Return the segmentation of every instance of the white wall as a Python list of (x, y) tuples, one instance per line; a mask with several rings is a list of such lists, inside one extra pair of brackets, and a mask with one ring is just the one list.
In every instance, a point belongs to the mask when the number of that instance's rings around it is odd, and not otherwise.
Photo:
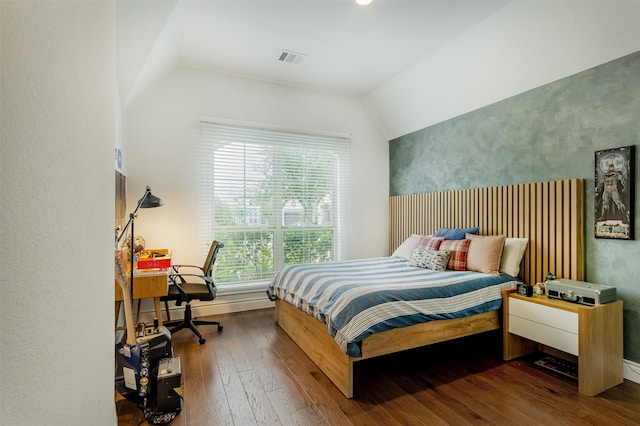
[(468, 112), (634, 52), (640, 49), (640, 1), (515, 1), (430, 56), (374, 91), (364, 99), (367, 106), (377, 118), (387, 138), (392, 139)]
[(113, 269), (115, 81), (114, 60), (114, 8), (111, 2), (4, 2), (0, 3), (1, 27), (2, 124), (1, 189), (1, 252), (2, 272), (0, 370), (0, 423), (7, 425), (111, 425), (115, 424), (114, 395)]
[(122, 104), (126, 106), (148, 86), (148, 82), (155, 81), (155, 77), (161, 75), (171, 69), (177, 55), (175, 42), (163, 42), (163, 38), (173, 36), (178, 40), (180, 36), (172, 33), (172, 27), (169, 23), (172, 18), (173, 11), (179, 0), (154, 0), (152, 1), (116, 1), (116, 45), (118, 46), (116, 55), (117, 67), (117, 77), (119, 93)]
[(199, 117), (206, 116), (296, 128), (351, 134), (352, 184), (351, 258), (357, 258), (388, 255), (388, 143), (359, 100), (351, 98), (281, 86), (263, 82), (218, 75), (200, 70), (181, 68), (157, 85), (149, 94), (128, 108), (125, 119), (127, 146), (125, 160), (128, 182), (128, 204), (132, 205), (142, 195), (145, 185), (149, 184), (155, 194), (163, 198), (165, 204), (162, 208), (142, 211), (136, 221), (136, 233), (144, 237), (148, 247), (168, 247), (173, 250), (174, 261), (178, 263), (202, 261), (203, 257), (199, 249), (197, 152), (199, 137)]

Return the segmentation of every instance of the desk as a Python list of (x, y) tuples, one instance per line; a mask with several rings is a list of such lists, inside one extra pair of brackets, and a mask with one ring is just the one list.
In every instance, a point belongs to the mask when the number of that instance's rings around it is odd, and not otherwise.
[[(150, 298), (154, 298), (155, 313), (160, 326), (162, 323), (162, 314), (160, 306), (160, 297), (168, 294), (168, 270), (162, 271), (139, 272), (134, 273), (133, 290), (132, 300)], [(121, 287), (116, 280), (115, 285), (115, 314), (116, 326), (118, 318), (120, 306), (123, 300), (123, 295)], [(139, 308), (138, 313), (139, 316)]]

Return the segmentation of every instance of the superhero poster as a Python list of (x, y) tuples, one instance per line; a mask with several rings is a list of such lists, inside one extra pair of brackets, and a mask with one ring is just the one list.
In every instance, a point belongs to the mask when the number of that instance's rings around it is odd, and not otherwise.
[(635, 173), (635, 146), (617, 148), (599, 151), (595, 151), (595, 238), (604, 238), (630, 240), (634, 240), (634, 205), (635, 191), (634, 187)]

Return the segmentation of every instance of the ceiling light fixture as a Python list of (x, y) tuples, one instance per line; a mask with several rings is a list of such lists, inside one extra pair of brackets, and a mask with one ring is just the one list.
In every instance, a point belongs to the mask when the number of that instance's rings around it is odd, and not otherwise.
[(373, 1), (371, 0), (356, 0), (356, 2), (358, 5), (362, 5), (362, 6), (370, 4)]

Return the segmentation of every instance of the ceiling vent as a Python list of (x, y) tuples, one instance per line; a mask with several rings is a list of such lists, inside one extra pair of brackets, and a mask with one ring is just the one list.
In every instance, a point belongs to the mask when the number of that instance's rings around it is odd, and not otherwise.
[(279, 61), (284, 62), (296, 64), (300, 63), (305, 55), (300, 53), (289, 51), (283, 50), (280, 55), (278, 59)]

